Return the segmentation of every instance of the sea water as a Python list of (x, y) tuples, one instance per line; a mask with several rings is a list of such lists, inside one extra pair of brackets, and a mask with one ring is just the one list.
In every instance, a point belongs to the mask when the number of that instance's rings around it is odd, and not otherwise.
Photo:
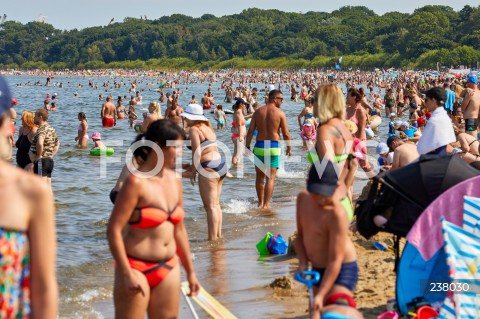
[[(63, 82), (64, 87), (27, 86), (15, 87), (18, 83), (44, 81), (43, 77), (27, 76), (8, 76), (8, 80), (19, 103), (15, 108), (19, 119), (24, 110), (34, 111), (42, 106), (46, 94), (58, 93), (57, 103), (58, 111), (49, 113), (49, 122), (57, 131), (62, 146), (56, 156), (52, 180), (55, 197), (58, 244), (57, 271), (60, 290), (60, 318), (102, 318), (113, 317), (112, 307), (113, 261), (106, 239), (106, 226), (113, 206), (109, 199), (109, 192), (114, 185), (124, 163), (126, 150), (137, 134), (128, 124), (128, 120), (119, 120), (115, 128), (102, 128), (100, 114), (103, 101), (98, 100), (99, 94), (112, 95), (115, 101), (117, 96), (132, 95), (128, 93), (128, 84), (119, 89), (101, 88), (102, 83), (122, 79), (118, 78), (76, 77), (55, 77), (52, 82)], [(282, 162), (282, 166), (278, 173), (272, 204), (272, 211), (260, 211), (256, 209), (255, 172), (253, 164), (246, 156), (240, 170), (231, 170), (234, 177), (225, 179), (221, 199), (223, 214), (223, 239), (216, 243), (207, 242), (207, 220), (198, 190), (198, 185), (192, 186), (188, 180), (184, 180), (184, 204), (186, 215), (185, 221), (200, 283), (241, 318), (251, 315), (269, 318), (268, 311), (277, 311), (278, 306), (262, 303), (262, 293), (252, 291), (252, 286), (266, 283), (276, 276), (286, 275), (293, 270), (284, 264), (274, 264), (258, 260), (254, 243), (264, 236), (264, 230), (291, 232), (295, 227), (295, 211), (293, 206), (296, 194), (304, 187), (306, 174), (309, 164), (299, 136), (297, 117), (304, 107), (303, 101), (295, 102), (285, 99), (282, 108), (286, 115), (291, 136), (295, 141), (292, 152), (294, 157)], [(89, 136), (96, 131), (101, 132), (104, 144), (115, 149), (115, 154), (106, 164), (101, 158), (89, 156), (89, 149), (78, 149), (74, 139), (77, 135), (78, 112), (86, 112)], [(143, 89), (143, 105), (137, 106), (136, 111), (141, 121), (141, 114), (147, 110), (149, 102), (159, 100), (158, 85), (146, 86), (146, 82), (159, 81), (150, 79), (140, 79), (139, 88)], [(183, 92), (179, 100), (180, 107), (185, 107), (193, 94), (200, 98), (207, 91), (208, 83), (200, 84), (177, 85)], [(218, 141), (224, 143), (229, 151), (234, 152), (229, 129), (216, 131)], [(217, 89), (220, 83), (213, 84), (214, 102), (222, 104), (227, 110), (232, 106), (223, 103), (224, 91)], [(379, 131), (383, 141), (386, 137), (389, 122), (384, 119)], [(354, 193), (359, 193), (366, 180), (359, 176), (354, 188)], [(377, 140), (367, 142), (369, 153), (373, 155)], [(183, 162), (191, 162), (191, 153), (185, 149)], [(87, 86), (90, 78), (100, 87), (96, 89)], [(213, 114), (206, 110), (205, 115), (214, 123)], [(265, 95), (260, 92), (258, 100), (262, 106)], [(262, 89), (266, 84), (259, 83), (252, 86)], [(163, 114), (167, 103), (161, 103)], [(88, 148), (93, 147), (93, 143), (90, 139)], [(79, 98), (74, 98), (74, 92), (78, 92)], [(255, 314), (250, 306), (257, 309)], [(17, 131), (20, 123), (17, 119)], [(292, 234), (285, 233), (285, 238)]]

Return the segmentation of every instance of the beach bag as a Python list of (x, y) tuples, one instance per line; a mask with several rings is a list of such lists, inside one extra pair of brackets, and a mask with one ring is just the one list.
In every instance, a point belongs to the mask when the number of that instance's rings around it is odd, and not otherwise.
[(271, 254), (285, 254), (287, 250), (288, 246), (284, 239), (280, 234), (274, 235), (268, 231), (266, 236), (257, 243), (256, 247), (259, 253), (263, 256)]

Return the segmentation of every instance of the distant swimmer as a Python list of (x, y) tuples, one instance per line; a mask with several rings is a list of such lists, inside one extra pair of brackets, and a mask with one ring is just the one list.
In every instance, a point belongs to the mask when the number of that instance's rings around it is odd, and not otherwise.
[(141, 129), (142, 132), (146, 132), (150, 124), (158, 120), (163, 119), (163, 117), (161, 113), (161, 108), (159, 103), (157, 102), (152, 102), (149, 104), (148, 111), (149, 111), (143, 122)]
[(125, 106), (123, 105), (121, 96), (119, 96), (119, 98), (117, 100), (117, 119), (124, 119), (127, 111)]
[(143, 103), (143, 99), (141, 95), (140, 96), (140, 91), (136, 91), (136, 97), (135, 95), (136, 103), (140, 105)]
[(198, 104), (197, 100), (196, 99), (195, 95), (192, 95), (192, 97), (189, 103), (190, 104)]
[(461, 110), (463, 111), (463, 115), (465, 122), (465, 132), (477, 138), (477, 133), (479, 121), (478, 120), (480, 108), (480, 93), (478, 90), (478, 78), (474, 75), (467, 78), (467, 89), (463, 91), (461, 95), (465, 94), (463, 102), (461, 106)]
[(94, 148), (103, 150), (107, 148), (103, 142), (101, 140), (101, 133), (97, 132), (94, 132), (92, 135), (92, 139), (94, 143)]
[(79, 147), (86, 147), (89, 139), (87, 129), (88, 131), (88, 125), (86, 115), (84, 112), (80, 112), (79, 114), (78, 112), (78, 119), (80, 123), (77, 130), (78, 132), (77, 137), (75, 137), (75, 141), (77, 141)]
[(234, 144), (234, 150), (232, 160), (232, 165), (239, 165), (241, 157), (243, 153), (243, 149), (244, 141), (246, 134), (246, 122), (243, 114), (246, 107), (249, 106), (246, 101), (242, 98), (238, 98), (234, 106), (233, 105), (234, 113), (232, 123), (232, 133), (231, 138)]
[[(170, 108), (168, 106), (165, 112), (165, 118), (168, 119), (172, 120), (178, 125), (184, 128), (185, 130), (186, 123), (180, 115), (185, 111), (182, 108), (178, 106), (178, 104), (177, 100), (173, 100)], [(182, 120), (182, 126), (180, 123)]]
[(290, 139), (291, 141), (285, 114), (279, 109), (283, 101), (283, 95), (281, 91), (277, 90), (272, 90), (268, 95), (268, 104), (257, 109), (253, 115), (247, 136), (246, 146), (249, 150), (254, 135), (254, 131), (258, 130), (257, 138), (253, 152), (255, 160), (256, 178), (256, 183), (255, 183), (259, 207), (264, 208), (269, 208), (269, 202), (272, 197), (277, 170), (280, 166), (281, 149), (280, 146), (280, 129), (287, 145), (286, 156), (292, 156)]
[(107, 127), (112, 127), (116, 125), (117, 115), (116, 107), (115, 106), (112, 102), (112, 96), (108, 96), (105, 103), (102, 106), (101, 114), (102, 122), (102, 126)]

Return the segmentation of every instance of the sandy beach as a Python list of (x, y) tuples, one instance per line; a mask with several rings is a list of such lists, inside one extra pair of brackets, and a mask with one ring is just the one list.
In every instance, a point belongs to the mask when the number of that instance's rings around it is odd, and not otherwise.
[[(199, 278), (210, 278), (201, 283), (206, 290), (239, 318), (256, 318), (294, 319), (307, 318), (308, 293), (306, 286), (294, 280), (294, 274), (298, 265), (298, 259), (287, 255), (260, 257), (254, 245), (264, 236), (267, 231), (287, 237), (294, 233), (296, 226), (293, 221), (296, 206), (290, 205), (280, 208), (276, 208), (270, 213), (265, 213), (265, 218), (273, 219), (271, 223), (261, 227), (248, 230), (239, 234), (232, 240), (217, 243), (216, 249), (207, 248), (196, 253), (194, 262)], [(383, 233), (375, 236), (369, 241), (357, 234), (351, 234), (358, 255), (359, 279), (355, 293), (355, 298), (358, 308), (367, 319), (372, 319), (386, 311), (387, 299), (395, 297), (394, 253), (380, 251), (373, 247), (373, 242), (377, 241), (392, 245), (391, 235)], [(109, 300), (95, 304), (94, 309), (105, 318), (114, 318), (113, 301)], [(183, 297), (181, 301), (180, 318), (193, 318)], [(195, 305), (196, 310), (200, 318), (210, 318), (201, 308)], [(279, 287), (279, 283), (284, 284), (284, 287)]]
[[(380, 251), (372, 246), (375, 241), (392, 244), (391, 235), (383, 233), (375, 236), (368, 240), (356, 234), (351, 234), (357, 252), (359, 271), (359, 278), (354, 295), (357, 307), (363, 314), (366, 319), (375, 319), (379, 315), (386, 311), (386, 306), (388, 298), (395, 298), (395, 285), (396, 277), (394, 271), (394, 253)], [(284, 308), (284, 312), (273, 317), (277, 319), (293, 319), (308, 318), (308, 291), (305, 285), (299, 283), (293, 279), (293, 274), (290, 274), (284, 282), (288, 281), (291, 287), (285, 288), (266, 288), (270, 293), (267, 299), (273, 303), (282, 304)], [(285, 261), (294, 269), (298, 264), (298, 260), (294, 257)]]

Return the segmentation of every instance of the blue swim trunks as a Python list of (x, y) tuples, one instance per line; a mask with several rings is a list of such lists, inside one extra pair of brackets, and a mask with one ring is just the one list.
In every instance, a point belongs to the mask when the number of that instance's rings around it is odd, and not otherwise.
[[(343, 286), (353, 292), (356, 286), (358, 279), (358, 266), (356, 261), (348, 263), (343, 263), (339, 274), (334, 284)], [(319, 286), (324, 277), (325, 268), (313, 268), (313, 270), (318, 271), (321, 277), (319, 283), (316, 285)]]

